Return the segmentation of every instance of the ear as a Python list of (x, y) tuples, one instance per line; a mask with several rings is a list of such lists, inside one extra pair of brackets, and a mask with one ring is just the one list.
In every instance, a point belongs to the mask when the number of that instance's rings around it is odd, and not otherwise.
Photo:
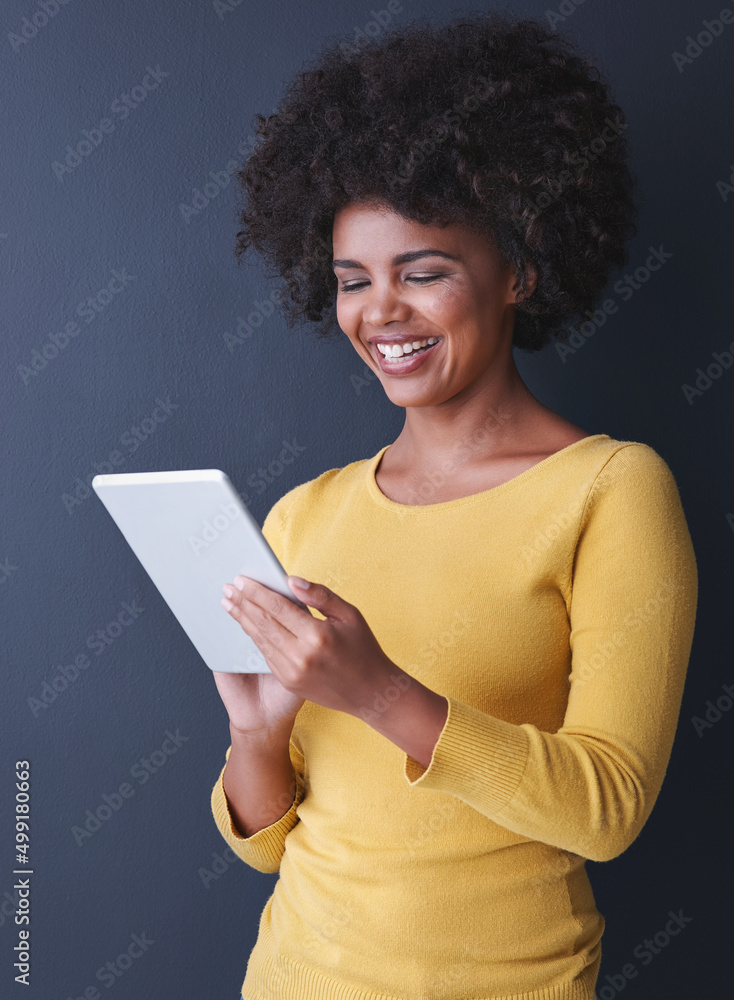
[(533, 294), (537, 285), (538, 276), (537, 271), (532, 262), (526, 265), (525, 277), (526, 275), (526, 287), (524, 292), (519, 292), (520, 284), (517, 278), (513, 286), (513, 292), (516, 292), (515, 299), (516, 303), (528, 298)]

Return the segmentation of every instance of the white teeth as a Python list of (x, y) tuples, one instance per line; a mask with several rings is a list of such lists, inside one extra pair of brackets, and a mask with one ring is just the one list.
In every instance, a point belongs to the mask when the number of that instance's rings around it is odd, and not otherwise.
[(402, 344), (382, 344), (378, 343), (377, 346), (381, 353), (386, 357), (401, 357), (428, 345), (436, 344), (440, 338), (434, 337), (430, 337), (424, 340), (409, 342)]

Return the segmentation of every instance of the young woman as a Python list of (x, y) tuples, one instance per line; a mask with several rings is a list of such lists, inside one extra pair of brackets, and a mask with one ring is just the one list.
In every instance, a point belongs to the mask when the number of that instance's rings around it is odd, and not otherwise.
[(244, 1000), (591, 1000), (598, 975), (604, 919), (596, 907), (584, 862), (613, 860), (637, 838), (655, 804), (671, 752), (693, 635), (697, 598), (696, 558), (673, 474), (651, 446), (584, 430), (534, 399), (514, 365), (512, 347), (535, 352), (561, 334), (561, 324), (594, 309), (636, 228), (624, 117), (596, 70), (542, 24), (481, 13), (440, 26), (414, 23), (359, 49), (336, 43), (291, 83), (276, 114), (258, 120), (261, 141), (239, 175), (246, 197), (236, 252), (255, 247), (288, 283), (288, 320), (320, 322), (319, 335), (345, 336), (406, 419), (398, 438), (374, 454), (292, 488), (268, 513), (263, 532), (291, 576), (292, 589), (312, 614), (244, 576), (224, 585), (223, 605), (262, 650), (272, 674), (214, 676), (230, 718), (231, 745), (210, 799), (218, 829), (245, 864), (280, 877), (263, 911), (242, 989)]

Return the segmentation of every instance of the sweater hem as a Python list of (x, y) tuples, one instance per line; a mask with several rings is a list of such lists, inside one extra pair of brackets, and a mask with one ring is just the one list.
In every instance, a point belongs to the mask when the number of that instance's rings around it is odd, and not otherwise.
[[(417, 998), (364, 989), (339, 982), (311, 967), (281, 955), (274, 960), (272, 956), (275, 946), (269, 922), (269, 907), (267, 907), (260, 924), (259, 937), (251, 955), (241, 992), (242, 1000), (355, 1000), (417, 1000)], [(539, 989), (510, 994), (462, 994), (462, 1000), (595, 1000), (595, 988), (601, 962), (601, 948), (594, 961), (579, 972), (572, 981)], [(443, 1000), (432, 992), (422, 1000)], [(450, 992), (445, 995), (445, 1000), (455, 1000)]]

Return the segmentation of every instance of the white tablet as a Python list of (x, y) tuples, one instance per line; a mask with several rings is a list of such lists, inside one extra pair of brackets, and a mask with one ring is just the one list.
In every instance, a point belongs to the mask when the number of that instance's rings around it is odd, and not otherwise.
[(257, 580), (308, 611), (289, 589), (285, 572), (254, 519), (226, 474), (217, 469), (96, 475), (92, 481), (93, 488), (208, 667), (216, 671), (239, 673), (271, 673), (260, 650), (239, 624), (221, 607), (222, 587), (240, 574)]

